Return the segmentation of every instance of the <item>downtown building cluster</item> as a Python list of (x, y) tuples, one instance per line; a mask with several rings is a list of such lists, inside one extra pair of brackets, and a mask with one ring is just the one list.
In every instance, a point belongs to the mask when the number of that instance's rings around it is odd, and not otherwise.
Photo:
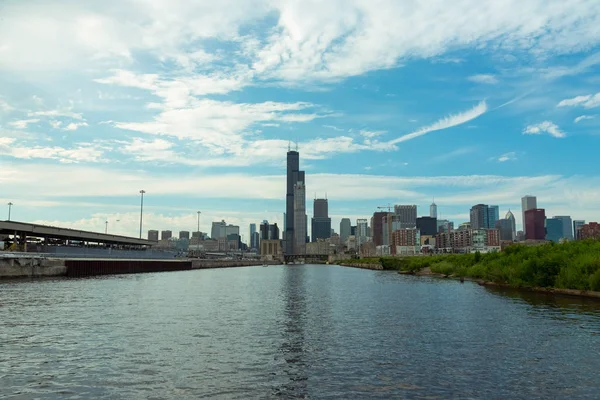
[(171, 231), (162, 231), (160, 239), (158, 231), (152, 230), (148, 232), (148, 240), (158, 241), (159, 245), (203, 252), (251, 251), (265, 258), (278, 258), (285, 256), (336, 255), (340, 258), (356, 256), (416, 255), (426, 253), (451, 253), (490, 252), (499, 251), (511, 243), (537, 244), (549, 241), (556, 242), (600, 237), (600, 224), (593, 222), (589, 223), (563, 215), (547, 217), (545, 208), (538, 208), (537, 197), (528, 195), (521, 198), (522, 230), (518, 231), (514, 214), (509, 208), (502, 219), (499, 205), (475, 204), (469, 209), (469, 220), (455, 227), (454, 222), (438, 217), (438, 205), (434, 202), (429, 206), (428, 215), (419, 216), (417, 204), (403, 204), (379, 206), (370, 218), (357, 218), (354, 226), (349, 218), (342, 218), (339, 227), (339, 234), (333, 229), (329, 212), (329, 199), (315, 197), (313, 204), (313, 215), (310, 221), (310, 236), (308, 232), (309, 223), (306, 211), (306, 176), (299, 166), (299, 154), (297, 150), (287, 149), (286, 201), (282, 231), (276, 223), (270, 223), (266, 220), (259, 224), (251, 223), (246, 244), (238, 226), (221, 221), (212, 223), (211, 235), (199, 231), (193, 232), (183, 231), (179, 233), (179, 239), (173, 239)]

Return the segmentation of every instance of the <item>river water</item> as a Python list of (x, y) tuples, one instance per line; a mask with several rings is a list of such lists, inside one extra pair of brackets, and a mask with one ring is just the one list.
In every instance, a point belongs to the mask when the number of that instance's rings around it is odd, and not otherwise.
[(0, 399), (186, 399), (209, 398), (235, 399), (288, 398), (402, 398), (415, 399), (478, 398), (484, 399), (583, 398), (600, 398), (600, 302), (528, 294), (514, 291), (493, 291), (475, 284), (332, 266), (307, 265), (237, 268), (70, 279), (0, 282)]

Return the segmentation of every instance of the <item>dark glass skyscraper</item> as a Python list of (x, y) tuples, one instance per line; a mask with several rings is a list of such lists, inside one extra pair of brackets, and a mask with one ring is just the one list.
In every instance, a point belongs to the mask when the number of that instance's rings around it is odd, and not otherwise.
[(286, 217), (284, 243), (284, 254), (294, 254), (295, 225), (294, 198), (294, 186), (300, 182), (304, 185), (305, 181), (305, 172), (299, 170), (299, 152), (291, 150), (287, 152), (287, 168), (286, 191)]
[(314, 243), (318, 239), (326, 239), (331, 237), (331, 220), (328, 215), (328, 199), (315, 199), (314, 202), (313, 216), (312, 221), (311, 238)]

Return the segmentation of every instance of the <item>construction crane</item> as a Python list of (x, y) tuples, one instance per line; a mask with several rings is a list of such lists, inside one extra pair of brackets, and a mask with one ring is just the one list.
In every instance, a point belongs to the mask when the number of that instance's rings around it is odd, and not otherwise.
[(389, 214), (390, 213), (391, 213), (392, 206), (389, 204), (386, 206), (379, 206), (376, 208), (382, 210), (387, 209)]

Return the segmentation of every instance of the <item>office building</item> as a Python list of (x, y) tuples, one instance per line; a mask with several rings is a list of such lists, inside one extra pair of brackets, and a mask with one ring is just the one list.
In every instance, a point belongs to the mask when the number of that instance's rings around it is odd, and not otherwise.
[(487, 205), (483, 204), (477, 204), (471, 208), (470, 213), (470, 229), (485, 229), (489, 228), (489, 209)]
[(311, 238), (314, 243), (319, 239), (326, 239), (331, 237), (331, 220), (328, 215), (328, 199), (315, 199), (313, 206), (313, 217), (311, 220)]
[(240, 231), (239, 226), (228, 224), (223, 220), (220, 222), (212, 222), (211, 235), (212, 239), (226, 238), (230, 234), (235, 234), (239, 235)]
[(249, 232), (250, 244), (250, 248), (256, 249), (258, 248), (258, 244), (256, 243), (254, 243), (254, 233), (256, 233), (257, 232), (255, 223), (251, 223), (249, 226)]
[(401, 229), (411, 229), (416, 228), (417, 210), (417, 205), (394, 205), (394, 213), (399, 216), (400, 224)]
[(585, 220), (573, 220), (573, 233), (575, 241), (580, 239), (580, 231), (582, 226), (585, 225)]
[(449, 232), (453, 230), (454, 230), (454, 223), (450, 221), (443, 219), (438, 219), (437, 222), (437, 231), (440, 232)]
[(161, 240), (168, 240), (172, 238), (172, 231), (168, 230), (163, 230), (165, 231), (161, 231)]
[[(252, 234), (251, 241), (251, 246), (253, 249), (260, 249), (260, 234), (259, 232), (255, 232)], [(252, 247), (252, 245), (253, 243), (254, 247)]]
[(570, 216), (554, 216), (553, 219), (556, 219), (561, 221), (562, 225), (562, 231), (561, 238), (563, 238), (570, 241), (574, 239), (573, 232), (573, 224), (572, 220)]
[(563, 224), (561, 219), (551, 218), (546, 219), (546, 225), (545, 223), (546, 233), (546, 240), (552, 241), (556, 243), (560, 241), (563, 236)]
[(512, 239), (511, 240), (515, 241), (517, 237), (516, 226), (516, 222), (515, 218), (513, 214), (509, 209), (505, 217), (505, 219), (509, 220), (511, 224)]
[(267, 220), (265, 220), (260, 224), (259, 228), (260, 232), (260, 240), (269, 240), (269, 224)]
[(389, 213), (385, 212), (375, 212), (371, 220), (371, 231), (372, 229), (371, 235), (373, 239), (375, 246), (379, 246), (383, 245), (383, 218)]
[(525, 236), (527, 240), (545, 240), (546, 235), (545, 232), (545, 209), (530, 209), (525, 211)]
[(522, 205), (522, 221), (523, 231), (526, 237), (527, 237), (527, 233), (525, 219), (525, 212), (528, 210), (537, 208), (537, 200), (535, 196), (532, 196), (529, 195), (522, 197), (521, 201)]
[(495, 223), (495, 227), (499, 232), (500, 240), (505, 241), (514, 241), (513, 230), (513, 226), (511, 220), (507, 218), (497, 220)]
[[(285, 253), (288, 254), (305, 254), (307, 231), (306, 201), (304, 181), (299, 181), (294, 185), (293, 196), (294, 203), (293, 212), (294, 217), (292, 237), (295, 239), (294, 247), (291, 249), (292, 253)], [(290, 221), (288, 221), (288, 233), (290, 232)], [(289, 240), (290, 235), (286, 233), (286, 240)]]
[(580, 233), (580, 237), (582, 240), (589, 239), (600, 239), (600, 224), (595, 222), (591, 222), (587, 224), (585, 224), (579, 228)]
[(435, 204), (434, 200), (430, 206), (430, 217), (432, 218), (436, 218), (437, 220), (438, 215), (436, 202)]
[(425, 216), (417, 218), (416, 223), (416, 228), (419, 229), (421, 236), (434, 236), (438, 233), (437, 226), (437, 219), (433, 217), (427, 217)]
[(190, 239), (190, 232), (188, 231), (180, 231), (179, 234), (179, 239)]
[[(305, 244), (306, 230), (305, 199), (296, 199), (297, 195), (305, 196), (305, 172), (299, 170), (299, 154), (297, 150), (295, 151), (288, 149), (287, 158), (286, 191), (285, 231), (284, 254), (294, 254), (295, 247), (301, 244)], [(296, 223), (303, 225), (304, 230), (296, 235)], [(301, 215), (296, 215), (296, 209), (303, 210)]]
[(280, 238), (280, 231), (276, 223), (269, 225), (269, 240), (279, 240)]
[(158, 242), (159, 238), (159, 234), (158, 230), (149, 230), (148, 233), (148, 240), (150, 241), (154, 241)]
[(488, 219), (487, 228), (490, 229), (494, 229), (496, 221), (500, 219), (499, 216), (499, 206), (495, 205), (489, 205), (488, 208)]
[(390, 249), (392, 255), (407, 255), (416, 254), (420, 253), (420, 234), (418, 229), (413, 228), (411, 229), (400, 229), (396, 230), (392, 233)]
[(368, 224), (367, 219), (357, 219), (356, 232), (356, 238), (358, 249), (363, 244), (368, 241)]

